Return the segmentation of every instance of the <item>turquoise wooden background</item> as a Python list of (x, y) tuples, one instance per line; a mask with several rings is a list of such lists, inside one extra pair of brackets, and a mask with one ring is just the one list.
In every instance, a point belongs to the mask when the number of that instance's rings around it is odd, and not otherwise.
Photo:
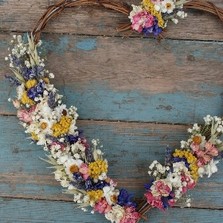
[[(187, 18), (176, 26), (170, 24), (167, 38), (159, 43), (155, 40), (131, 34), (128, 38), (122, 38), (122, 34), (117, 33), (115, 28), (119, 22), (125, 20), (123, 15), (90, 7), (86, 8), (67, 10), (65, 14), (51, 23), (46, 30), (43, 39), (45, 48), (42, 53), (48, 57), (48, 67), (56, 76), (55, 83), (65, 97), (67, 104), (77, 106), (80, 117), (77, 125), (84, 130), (88, 139), (100, 138), (104, 146), (104, 150), (110, 164), (110, 175), (116, 179), (121, 187), (126, 187), (140, 197), (143, 193), (142, 187), (147, 180), (147, 169), (150, 163), (155, 159), (160, 161), (164, 160), (164, 152), (167, 145), (178, 147), (179, 141), (187, 138), (186, 129), (192, 122), (201, 122), (203, 116), (207, 114), (223, 115), (223, 25), (213, 16), (204, 13), (192, 11)], [(55, 1), (39, 0), (34, 1), (20, 0), (0, 0), (0, 128), (0, 223), (16, 223), (33, 222), (38, 223), (65, 222), (106, 223), (105, 219), (99, 215), (83, 214), (81, 210), (76, 209), (70, 196), (61, 193), (61, 188), (54, 178), (47, 164), (41, 161), (38, 157), (45, 157), (41, 147), (30, 144), (17, 120), (15, 110), (6, 100), (14, 93), (3, 78), (9, 71), (4, 59), (7, 54), (8, 43), (11, 38), (12, 33), (25, 33), (30, 31), (47, 6)], [(202, 179), (194, 191), (191, 191), (192, 203), (192, 209), (182, 209), (177, 206), (168, 212), (150, 211), (148, 222), (165, 223), (186, 223), (190, 222), (223, 223), (223, 163), (219, 164), (219, 172), (210, 179)], [(211, 0), (218, 5), (223, 7), (222, 0)], [(135, 4), (140, 1), (128, 1)]]

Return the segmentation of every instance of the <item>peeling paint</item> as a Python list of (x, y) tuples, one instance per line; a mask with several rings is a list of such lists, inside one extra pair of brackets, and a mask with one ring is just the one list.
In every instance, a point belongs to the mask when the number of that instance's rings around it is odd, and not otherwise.
[(67, 99), (67, 102), (70, 106), (74, 100), (77, 107), (80, 117), (84, 119), (94, 119), (117, 120), (152, 122), (177, 123), (184, 123), (186, 124), (196, 122), (201, 122), (203, 117), (208, 114), (213, 115), (221, 115), (223, 104), (221, 93), (222, 93), (222, 88), (220, 87), (208, 85), (201, 87), (198, 95), (194, 96), (194, 93), (177, 91), (169, 93), (161, 93), (153, 94), (142, 92), (138, 90), (124, 91), (117, 91), (112, 89), (104, 83), (95, 82), (80, 88), (77, 84), (72, 84), (72, 87), (67, 85), (63, 90)]
[(96, 49), (97, 47), (97, 39), (95, 38), (88, 38), (84, 39), (78, 40), (76, 44), (75, 45), (76, 48), (82, 50), (86, 51), (90, 51)]
[[(57, 83), (56, 87), (65, 95), (65, 102), (69, 106), (73, 105), (77, 107), (81, 119), (93, 119), (116, 120), (151, 122), (174, 123), (186, 123), (201, 122), (203, 117), (208, 114), (213, 115), (221, 115), (223, 106), (222, 95), (222, 87), (214, 85), (200, 85), (196, 94), (193, 92), (181, 91), (177, 91), (169, 93), (160, 93), (152, 94), (149, 92), (143, 92), (139, 90), (132, 90), (118, 91), (113, 89), (105, 82), (94, 81), (89, 84), (80, 85), (80, 83), (71, 83), (64, 86), (63, 84)], [(0, 84), (2, 91), (0, 91), (0, 97), (5, 99), (0, 103), (0, 107), (2, 111), (14, 112), (14, 109), (8, 105), (6, 94), (7, 89), (3, 80)]]
[(47, 42), (43, 36), (43, 44), (42, 51), (45, 55), (46, 54), (50, 51), (52, 51), (58, 54), (63, 54), (68, 50), (69, 46), (69, 37), (67, 36), (61, 36), (59, 37), (59, 41), (57, 40), (49, 40), (48, 38)]
[(159, 106), (155, 108), (157, 109), (161, 109), (169, 111), (173, 109), (173, 107), (169, 105), (159, 105)]

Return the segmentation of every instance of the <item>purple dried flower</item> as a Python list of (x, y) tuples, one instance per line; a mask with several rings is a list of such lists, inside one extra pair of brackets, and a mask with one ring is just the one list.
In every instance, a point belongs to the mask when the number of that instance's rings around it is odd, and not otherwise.
[(35, 98), (36, 97), (37, 97), (43, 94), (44, 88), (44, 84), (43, 82), (39, 82), (37, 85), (29, 89), (27, 92), (28, 97), (34, 100)]
[(22, 70), (22, 73), (25, 79), (27, 80), (35, 78), (37, 78), (37, 79), (44, 76), (42, 73), (43, 70), (44, 72), (44, 67), (40, 66), (36, 66), (32, 67), (29, 68), (24, 66)]
[(117, 204), (119, 204), (121, 206), (129, 206), (136, 207), (136, 203), (131, 201), (133, 197), (133, 195), (129, 193), (128, 192), (126, 189), (121, 189), (118, 197), (118, 201)]

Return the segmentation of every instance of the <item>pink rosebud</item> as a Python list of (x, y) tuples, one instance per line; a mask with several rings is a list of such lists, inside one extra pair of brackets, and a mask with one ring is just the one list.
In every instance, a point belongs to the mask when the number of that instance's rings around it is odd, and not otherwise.
[(187, 191), (187, 187), (182, 187), (182, 192), (184, 195)]
[(109, 182), (110, 186), (115, 187), (117, 186), (117, 181), (116, 183), (113, 179), (109, 179)]
[(193, 189), (195, 187), (196, 183), (192, 178), (191, 181), (189, 181), (187, 185), (188, 189)]

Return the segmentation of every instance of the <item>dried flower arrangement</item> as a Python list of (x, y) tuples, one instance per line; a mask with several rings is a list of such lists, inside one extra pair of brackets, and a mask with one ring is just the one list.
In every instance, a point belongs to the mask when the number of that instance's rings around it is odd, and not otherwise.
[(90, 145), (82, 133), (76, 126), (76, 121), (78, 117), (77, 110), (73, 105), (69, 109), (62, 101), (62, 96), (50, 81), (55, 76), (45, 68), (44, 60), (40, 56), (37, 49), (41, 46), (40, 36), (41, 32), (51, 18), (59, 14), (66, 8), (87, 5), (95, 5), (121, 12), (129, 17), (130, 23), (121, 27), (121, 32), (131, 29), (147, 35), (161, 36), (169, 21), (178, 22), (178, 18), (183, 18), (187, 16), (183, 8), (193, 8), (203, 10), (215, 14), (223, 21), (223, 10), (208, 2), (197, 0), (189, 2), (185, 0), (143, 0), (140, 6), (122, 4), (105, 0), (85, 0), (67, 1), (63, 0), (57, 4), (50, 6), (38, 22), (31, 35), (28, 35), (28, 40), (23, 40), (21, 36), (13, 36), (11, 52), (5, 59), (9, 62), (9, 66), (15, 76), (7, 76), (10, 82), (16, 86), (17, 96), (12, 102), (17, 110), (17, 115), (26, 132), (37, 145), (41, 145), (48, 154), (46, 160), (55, 170), (55, 179), (60, 182), (61, 186), (66, 188), (66, 192), (74, 196), (74, 201), (85, 211), (91, 206), (92, 212), (98, 212), (104, 215), (109, 222), (122, 223), (134, 223), (145, 217), (145, 213), (152, 208), (164, 210), (183, 200), (186, 206), (190, 208), (190, 199), (187, 195), (187, 191), (195, 187), (199, 178), (205, 176), (209, 177), (217, 171), (217, 164), (222, 157), (223, 143), (220, 139), (223, 129), (223, 118), (207, 115), (202, 126), (195, 123), (188, 131), (190, 135), (186, 141), (181, 141), (181, 147), (171, 151), (168, 147), (166, 150), (165, 165), (160, 164), (156, 159), (149, 167), (148, 173), (151, 179), (145, 186), (144, 198), (137, 202), (126, 189), (118, 189), (116, 183), (107, 175), (108, 169), (108, 161), (104, 158), (99, 140), (92, 140)]

